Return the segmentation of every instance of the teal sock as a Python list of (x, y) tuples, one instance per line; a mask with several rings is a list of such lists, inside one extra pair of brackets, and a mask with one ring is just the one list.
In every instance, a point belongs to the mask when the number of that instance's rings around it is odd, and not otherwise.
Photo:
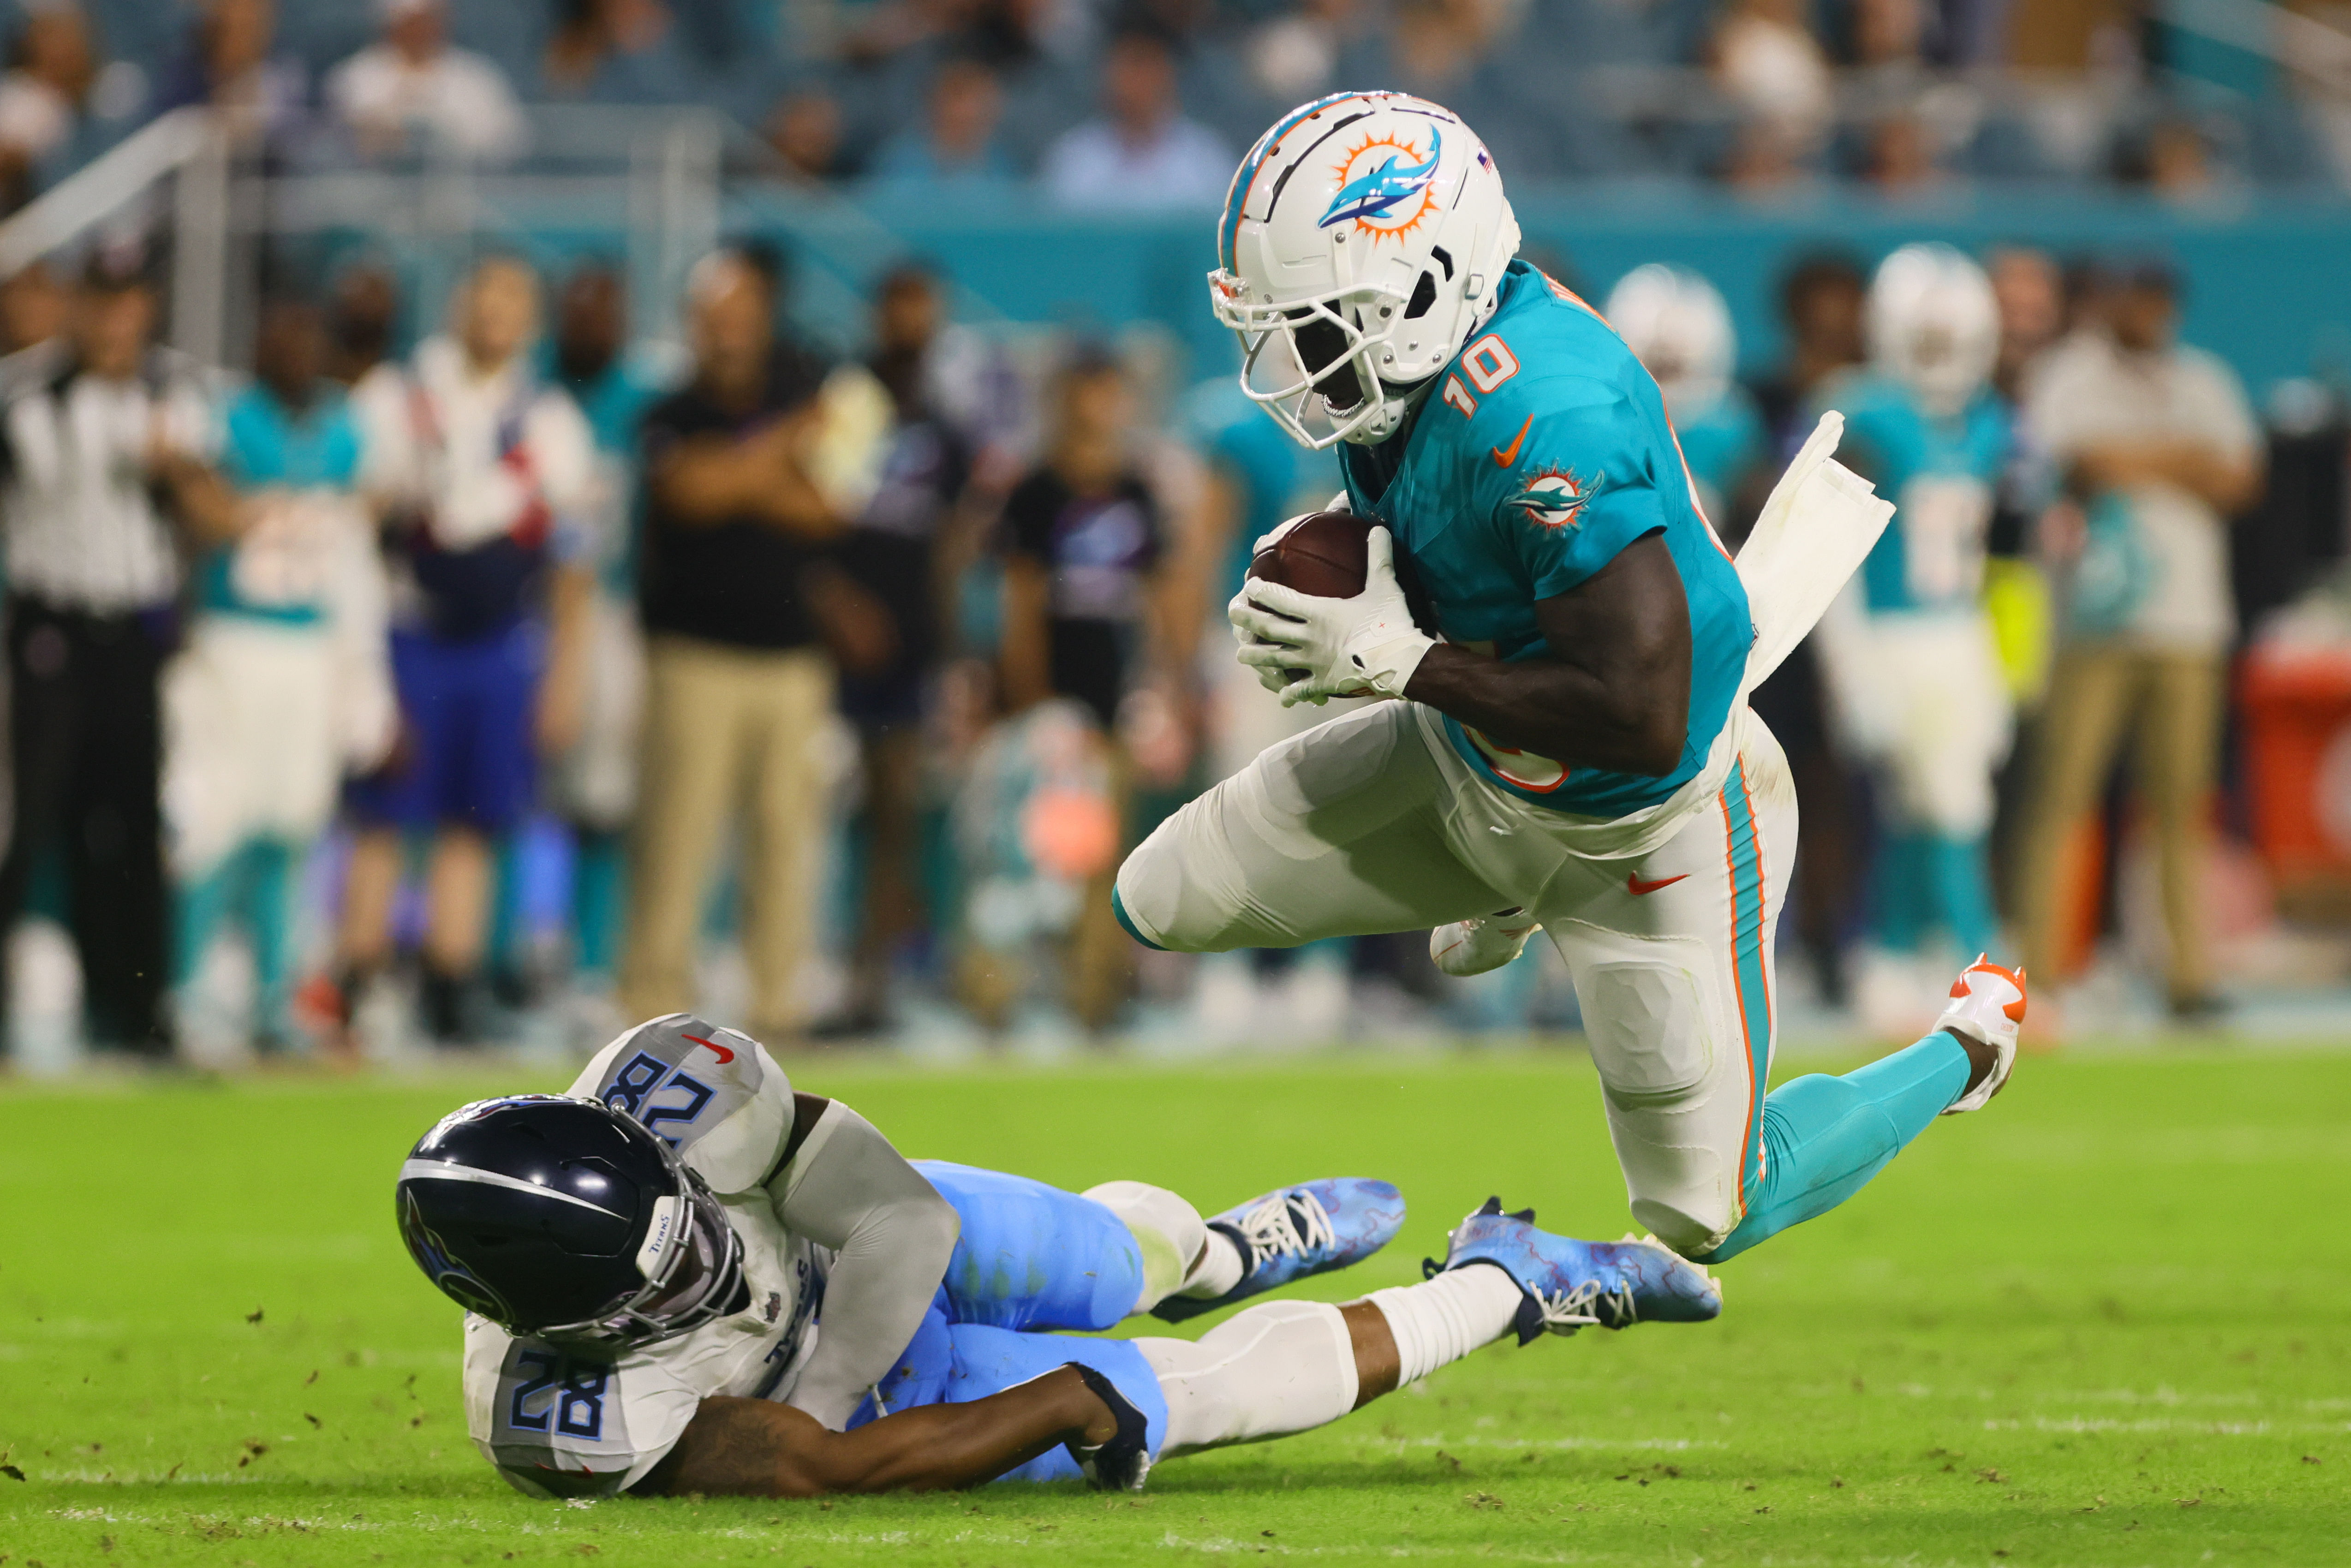
[(256, 987), (256, 1026), (260, 1034), (280, 1041), (291, 1037), (291, 982), (295, 882), (302, 853), (295, 845), (277, 839), (260, 839), (248, 843), (246, 853), (248, 871), (246, 920), (255, 965)]
[(1890, 952), (1915, 951), (1923, 936), (1922, 905), (1927, 902), (1929, 853), (1926, 836), (1907, 828), (1889, 826), (1880, 844), (1875, 868), (1873, 924), (1878, 942)]
[(1928, 862), (1936, 903), (1942, 921), (1964, 956), (1991, 952), (1997, 944), (1997, 923), (1992, 908), (1984, 840), (1981, 835), (1961, 836), (1933, 834), (1926, 839)]
[(193, 980), (222, 920), (229, 914), (241, 883), (241, 856), (235, 852), (201, 875), (183, 882), (176, 890), (173, 926), (173, 986), (185, 987)]
[(608, 978), (615, 972), (620, 946), (624, 909), (623, 884), (624, 864), (622, 835), (582, 828), (575, 836), (571, 896), (575, 971), (584, 976)]
[(1745, 1218), (1719, 1247), (1698, 1261), (1722, 1261), (1792, 1226), (1827, 1212), (1860, 1190), (1964, 1091), (1972, 1070), (1967, 1052), (1955, 1037), (1939, 1030), (1902, 1051), (1841, 1077), (1812, 1074), (1787, 1082), (1768, 1096), (1762, 1114), (1766, 1172), (1749, 1195)]

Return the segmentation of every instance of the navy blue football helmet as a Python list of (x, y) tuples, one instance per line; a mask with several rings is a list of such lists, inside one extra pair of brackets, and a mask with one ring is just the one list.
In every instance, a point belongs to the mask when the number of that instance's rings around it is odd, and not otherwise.
[(402, 1236), (417, 1264), (443, 1293), (515, 1334), (611, 1354), (674, 1337), (740, 1308), (745, 1291), (741, 1240), (702, 1178), (631, 1116), (593, 1099), (533, 1094), (479, 1101), (450, 1113), (418, 1142), (399, 1171), (396, 1202)]

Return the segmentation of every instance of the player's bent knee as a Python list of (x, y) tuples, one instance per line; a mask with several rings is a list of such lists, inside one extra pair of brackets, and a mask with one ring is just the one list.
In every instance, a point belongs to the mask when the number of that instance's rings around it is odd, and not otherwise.
[(1122, 1180), (1102, 1184), (1080, 1195), (1109, 1209), (1132, 1233), (1142, 1256), (1142, 1291), (1129, 1311), (1144, 1312), (1181, 1288), (1193, 1262), (1207, 1243), (1207, 1224), (1195, 1207), (1176, 1193), (1144, 1183)]
[(1162, 950), (1186, 953), (1217, 952), (1249, 944), (1239, 927), (1238, 911), (1216, 890), (1220, 880), (1208, 874), (1215, 850), (1206, 841), (1207, 822), (1203, 796), (1161, 823), (1122, 863), (1113, 886), (1113, 911), (1123, 927), (1141, 944)]

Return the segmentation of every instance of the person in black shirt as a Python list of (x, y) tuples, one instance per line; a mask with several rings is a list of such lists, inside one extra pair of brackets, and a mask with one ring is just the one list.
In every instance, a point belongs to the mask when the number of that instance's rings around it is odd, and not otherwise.
[[(1088, 712), (1101, 727), (1122, 817), (1127, 766), (1117, 741), (1118, 708), (1154, 652), (1175, 657), (1182, 612), (1159, 503), (1130, 446), (1133, 393), (1117, 361), (1092, 348), (1075, 354), (1055, 387), (1046, 456), (1008, 496), (1001, 519), (1004, 611), (998, 675), (1004, 707), (1014, 715), (1051, 698), (1070, 699)], [(1104, 1027), (1124, 994), (1131, 953), (1110, 909), (1115, 856), (1091, 883), (1071, 945), (1069, 967), (1071, 1010), (1090, 1029)]]
[(703, 261), (688, 284), (695, 378), (648, 413), (643, 429), (647, 491), (640, 572), (640, 607), (649, 643), (640, 808), (632, 845), (631, 918), (621, 986), (623, 1010), (641, 1017), (692, 1009), (694, 943), (722, 838), (738, 811), (744, 819), (743, 944), (754, 987), (750, 1021), (762, 1039), (789, 1040), (803, 1028), (793, 983), (806, 946), (824, 819), (819, 737), (833, 702), (834, 665), (820, 635), (837, 570), (825, 555), (846, 524), (812, 478), (810, 454), (820, 426), (821, 367), (778, 337), (776, 272), (757, 254), (725, 250)]
[(1125, 433), (1133, 402), (1116, 361), (1090, 350), (1075, 358), (1060, 381), (1055, 437), (1044, 460), (1010, 492), (1002, 515), (1006, 600), (1000, 674), (1006, 706), (1016, 712), (1050, 696), (1071, 697), (1089, 708), (1107, 733), (1156, 617), (1164, 533), (1157, 502), (1129, 453)]
[(862, 762), (863, 887), (846, 1007), (828, 1032), (861, 1036), (886, 1028), (892, 949), (924, 923), (925, 906), (916, 861), (925, 703), (941, 657), (949, 584), (942, 580), (939, 544), (944, 532), (962, 533), (974, 455), (964, 433), (935, 405), (931, 392), (932, 352), (942, 320), (938, 286), (928, 271), (911, 264), (893, 269), (877, 287), (872, 319), (875, 349), (866, 366), (888, 395), (893, 415), (875, 490), (841, 548), (841, 563), (849, 577), (873, 600), (890, 624), (888, 656), (869, 670), (843, 669), (841, 710), (859, 732)]

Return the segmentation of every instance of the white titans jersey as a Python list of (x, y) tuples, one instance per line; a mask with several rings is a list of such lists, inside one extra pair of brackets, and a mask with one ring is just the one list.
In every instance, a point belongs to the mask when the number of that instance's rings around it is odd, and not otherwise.
[(831, 1253), (788, 1232), (778, 1217), (793, 1175), (781, 1162), (794, 1122), (794, 1095), (784, 1072), (763, 1048), (745, 1035), (678, 1014), (633, 1030), (599, 1053), (566, 1092), (624, 1109), (674, 1146), (721, 1199), (743, 1244), (747, 1303), (742, 1311), (609, 1362), (512, 1334), (475, 1313), (465, 1318), (464, 1391), (469, 1436), (498, 1471), (524, 1493), (543, 1497), (611, 1496), (639, 1480), (670, 1452), (705, 1397), (721, 1395), (786, 1400), (818, 1339), (814, 1321)]

